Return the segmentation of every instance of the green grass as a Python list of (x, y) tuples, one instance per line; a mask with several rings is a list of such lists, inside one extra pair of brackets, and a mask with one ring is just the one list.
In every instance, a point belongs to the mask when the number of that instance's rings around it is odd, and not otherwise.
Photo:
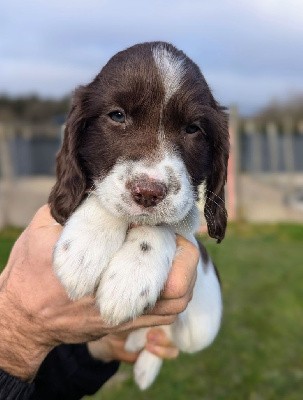
[(21, 229), (9, 227), (1, 231), (0, 232), (0, 271), (3, 269), (7, 261), (10, 251), (10, 250), (14, 243), (16, 239), (20, 234), (21, 233)]
[[(301, 400), (303, 395), (303, 313), (302, 309), (303, 297), (303, 267), (302, 263), (303, 235), (303, 226), (290, 224), (266, 225), (237, 224), (229, 226), (226, 239), (219, 246), (204, 236), (203, 240), (219, 269), (223, 284), (224, 308), (224, 317), (221, 331), (214, 344), (203, 352), (193, 355), (181, 355), (178, 360), (165, 363), (155, 384), (147, 392), (140, 392), (130, 378), (123, 382), (104, 389), (94, 396), (86, 398), (92, 400), (134, 400), (147, 400), (151, 399), (180, 400)], [(1, 250), (7, 255), (15, 233), (9, 230), (0, 235)], [(121, 370), (131, 375), (131, 367), (123, 366)], [(0, 264), (5, 259), (1, 256)]]

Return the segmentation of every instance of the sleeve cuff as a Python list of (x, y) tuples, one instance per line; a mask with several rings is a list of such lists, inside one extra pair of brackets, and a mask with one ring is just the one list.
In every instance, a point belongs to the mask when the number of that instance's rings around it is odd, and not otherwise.
[(107, 363), (94, 359), (89, 352), (86, 344), (71, 344), (67, 345), (61, 345), (52, 350), (44, 361), (39, 370), (35, 380), (35, 399), (37, 398), (46, 400), (53, 399), (75, 400), (80, 399), (85, 395), (90, 395), (95, 393), (118, 369), (119, 363), (115, 361)]
[(18, 378), (11, 375), (0, 369), (0, 400), (16, 400), (20, 399), (25, 400), (29, 400), (34, 390), (34, 384), (23, 381)]
[(116, 373), (119, 367), (119, 362), (116, 361), (108, 362), (107, 363), (93, 358), (89, 352), (86, 344), (82, 344), (77, 346), (74, 350), (73, 354), (77, 361), (79, 368), (75, 372), (74, 377), (76, 381), (81, 380), (83, 385), (84, 383), (87, 389), (85, 394), (92, 394), (96, 392), (110, 377)]

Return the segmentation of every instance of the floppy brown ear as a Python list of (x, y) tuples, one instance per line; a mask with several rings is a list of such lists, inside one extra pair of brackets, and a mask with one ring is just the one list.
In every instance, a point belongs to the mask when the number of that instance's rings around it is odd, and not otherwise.
[(49, 201), (51, 213), (55, 220), (61, 224), (64, 224), (68, 218), (81, 202), (85, 195), (87, 183), (85, 175), (81, 168), (77, 153), (78, 145), (81, 133), (84, 129), (85, 121), (81, 114), (80, 105), (74, 104), (68, 117), (64, 133), (64, 137), (62, 146), (57, 156), (56, 174), (57, 180), (51, 191), (49, 198)]
[(206, 180), (204, 213), (207, 223), (209, 235), (217, 240), (218, 244), (224, 239), (227, 222), (227, 212), (225, 206), (225, 197), (224, 188), (227, 177), (227, 169), (229, 150), (228, 116), (218, 106), (218, 110), (212, 110), (210, 117), (210, 122), (212, 133), (212, 163), (210, 173)]

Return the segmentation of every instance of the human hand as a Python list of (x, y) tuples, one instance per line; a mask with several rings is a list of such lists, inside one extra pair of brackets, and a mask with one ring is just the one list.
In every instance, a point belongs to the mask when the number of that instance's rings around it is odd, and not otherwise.
[(13, 247), (8, 263), (0, 278), (0, 310), (1, 314), (0, 329), (1, 333), (0, 350), (0, 367), (13, 375), (26, 379), (32, 379), (48, 352), (55, 346), (61, 343), (79, 343), (96, 339), (110, 333), (128, 332), (132, 330), (150, 326), (171, 324), (175, 319), (177, 314), (183, 311), (191, 297), (196, 275), (196, 267), (198, 260), (198, 249), (182, 237), (177, 237), (177, 246), (183, 249), (178, 251), (166, 284), (160, 299), (149, 313), (135, 320), (113, 327), (106, 326), (95, 306), (95, 300), (91, 295), (74, 302), (70, 300), (54, 273), (52, 266), (52, 254), (54, 246), (59, 237), (62, 227), (51, 217), (48, 206), (44, 206), (39, 210)]
[[(125, 343), (127, 338), (127, 334), (124, 333), (120, 334), (109, 334), (102, 338), (96, 341), (87, 342), (88, 349), (93, 358), (106, 362), (116, 360), (128, 363), (134, 363), (137, 359), (140, 352), (130, 352), (125, 350)], [(146, 339), (145, 349), (163, 359), (172, 359), (177, 357), (179, 353), (179, 349), (174, 345), (161, 328), (152, 328), (147, 332)]]

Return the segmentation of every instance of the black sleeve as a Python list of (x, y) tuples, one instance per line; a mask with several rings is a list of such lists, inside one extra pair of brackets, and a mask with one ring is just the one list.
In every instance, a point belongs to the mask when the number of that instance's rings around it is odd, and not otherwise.
[(10, 375), (4, 371), (0, 369), (0, 400), (29, 400), (34, 390), (34, 385), (23, 381), (15, 377)]
[(118, 362), (103, 363), (103, 362), (93, 359), (90, 355), (85, 344), (78, 345), (61, 345), (50, 352), (42, 364), (37, 374), (35, 379), (32, 383), (28, 383), (10, 375), (4, 371), (0, 370), (0, 400), (76, 400), (80, 399), (85, 395), (89, 395), (95, 393), (117, 370), (119, 366)]
[(106, 363), (92, 358), (88, 351), (86, 344), (72, 344), (68, 345), (61, 345), (54, 349), (45, 359), (40, 368), (35, 379), (35, 389), (30, 398), (32, 400), (77, 400), (86, 395), (94, 394), (117, 370), (119, 366), (119, 362), (112, 362)]

